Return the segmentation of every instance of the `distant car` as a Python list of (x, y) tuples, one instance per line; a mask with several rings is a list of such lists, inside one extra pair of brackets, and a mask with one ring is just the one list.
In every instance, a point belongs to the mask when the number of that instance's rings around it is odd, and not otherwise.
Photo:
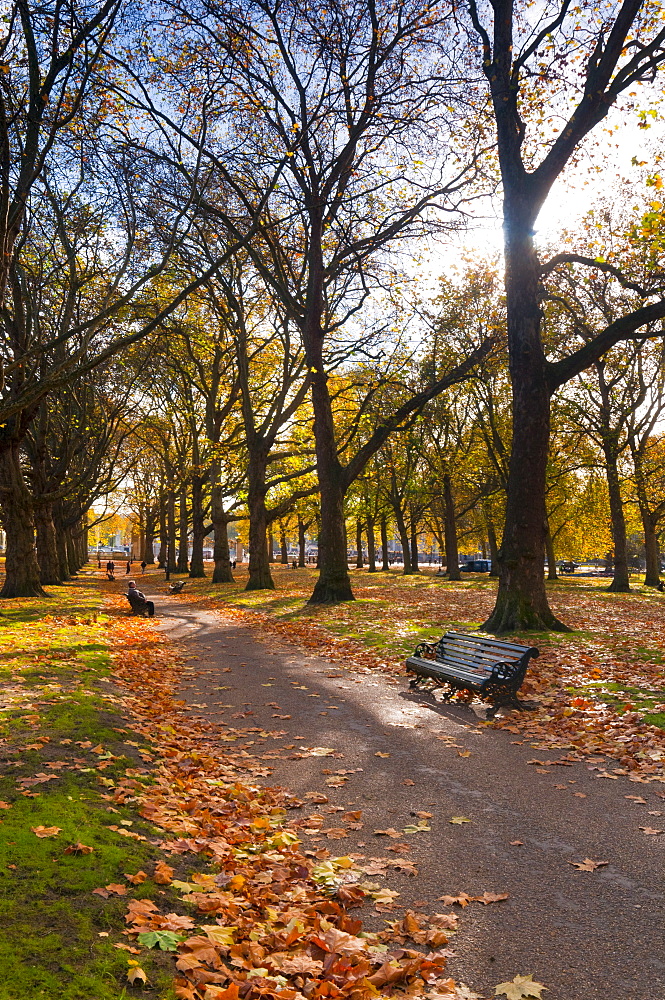
[(573, 561), (560, 561), (558, 568), (560, 573), (567, 574), (574, 574), (579, 565)]
[(471, 560), (459, 566), (460, 571), (469, 572), (487, 573), (491, 571), (491, 561), (486, 559), (480, 559), (478, 560)]

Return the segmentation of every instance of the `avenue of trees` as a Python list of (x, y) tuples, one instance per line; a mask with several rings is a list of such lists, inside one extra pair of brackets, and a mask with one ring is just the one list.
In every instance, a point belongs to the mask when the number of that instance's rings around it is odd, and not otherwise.
[[(565, 627), (548, 609), (543, 563), (588, 547), (614, 551), (614, 590), (628, 588), (628, 537), (643, 531), (649, 586), (658, 584), (665, 503), (662, 498), (665, 272), (659, 156), (633, 166), (633, 182), (595, 204), (573, 233), (561, 233), (557, 245), (535, 236), (537, 218), (556, 184), (591, 155), (601, 126), (648, 127), (650, 106), (661, 94), (665, 31), (659, 4), (645, 0), (584, 4), (413, 0), (246, 1), (182, 0), (153, 4), (59, 1), (9, 4), (0, 29), (0, 205), (2, 332), (0, 387), (0, 511), (7, 540), (4, 597), (39, 595), (46, 584), (66, 579), (86, 558), (86, 530), (104, 498), (122, 488), (139, 521), (148, 563), (158, 537), (162, 564), (201, 577), (204, 537), (214, 531), (216, 583), (232, 580), (227, 534), (232, 523), (250, 544), (249, 588), (272, 588), (269, 537), (317, 537), (319, 567), (312, 603), (353, 599), (347, 563), (348, 531), (366, 542), (370, 571), (385, 565), (388, 534), (400, 536), (406, 572), (418, 571), (418, 536), (427, 531), (447, 554), (448, 573), (457, 577), (458, 544), (471, 539), (491, 553), (500, 585), (488, 631)], [(424, 249), (473, 239), (474, 219), (503, 205), (504, 256), (495, 262), (482, 255), (443, 274), (437, 289), (418, 275)]]

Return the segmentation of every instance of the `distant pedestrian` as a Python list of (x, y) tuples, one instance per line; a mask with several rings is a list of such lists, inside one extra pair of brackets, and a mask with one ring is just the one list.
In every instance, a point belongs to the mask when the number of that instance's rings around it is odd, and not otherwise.
[(131, 560), (128, 560), (126, 566), (126, 575), (129, 575), (131, 572), (132, 563)]
[(144, 558), (141, 563), (141, 568), (142, 574), (145, 574), (147, 564)]

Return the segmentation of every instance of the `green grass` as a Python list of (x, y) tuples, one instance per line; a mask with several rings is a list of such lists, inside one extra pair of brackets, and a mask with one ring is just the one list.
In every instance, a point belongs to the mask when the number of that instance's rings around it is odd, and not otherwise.
[[(97, 591), (80, 583), (53, 589), (47, 601), (5, 601), (0, 604), (0, 677), (7, 705), (0, 718), (4, 760), (0, 769), (0, 799), (12, 806), (0, 811), (0, 1000), (115, 1000), (146, 995), (146, 990), (129, 985), (126, 976), (130, 954), (113, 946), (127, 941), (123, 934), (126, 897), (101, 898), (92, 891), (110, 883), (125, 884), (133, 897), (154, 897), (165, 890), (150, 879), (135, 888), (126, 881), (123, 873), (150, 872), (161, 854), (154, 844), (124, 837), (108, 828), (114, 824), (154, 840), (156, 831), (127, 807), (111, 805), (109, 794), (128, 766), (146, 766), (128, 740), (132, 739), (106, 680), (111, 670)], [(172, 959), (152, 950), (138, 957), (149, 978), (148, 995), (165, 1000), (172, 997)], [(57, 836), (39, 839), (31, 827), (61, 827)], [(66, 847), (80, 842), (94, 849), (90, 854), (64, 854)], [(31, 782), (38, 775), (56, 776), (47, 782)]]
[(574, 696), (580, 696), (594, 699), (611, 707), (618, 715), (622, 715), (629, 711), (634, 711), (640, 713), (646, 722), (659, 727), (665, 729), (665, 712), (660, 711), (656, 712), (651, 711), (657, 706), (665, 703), (665, 691), (642, 688), (632, 685), (609, 681), (598, 680), (589, 682), (583, 686), (571, 687), (566, 688)]

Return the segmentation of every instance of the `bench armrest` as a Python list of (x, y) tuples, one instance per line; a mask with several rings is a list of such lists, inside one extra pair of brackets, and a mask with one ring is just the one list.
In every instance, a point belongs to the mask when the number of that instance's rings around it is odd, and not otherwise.
[(435, 642), (431, 642), (423, 641), (416, 646), (413, 656), (427, 659), (436, 660), (437, 656), (437, 648)]

